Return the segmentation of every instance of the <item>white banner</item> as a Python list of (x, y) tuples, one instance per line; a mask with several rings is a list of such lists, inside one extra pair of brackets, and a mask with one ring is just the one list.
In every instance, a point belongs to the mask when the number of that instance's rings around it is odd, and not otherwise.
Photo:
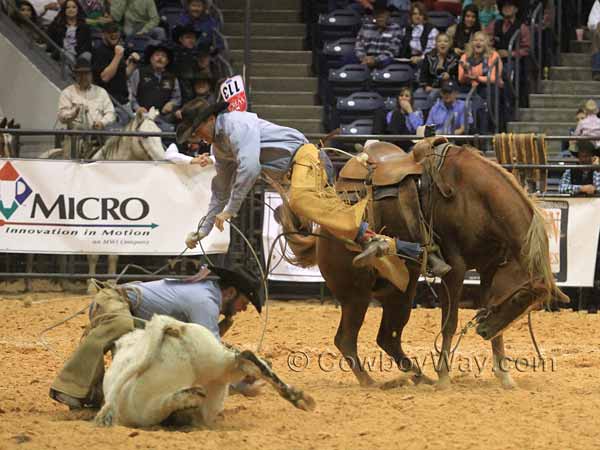
[[(593, 287), (596, 258), (600, 228), (600, 197), (546, 197), (539, 203), (549, 217), (548, 228), (552, 269), (559, 286), (584, 287)], [(271, 263), (273, 271), (269, 278), (276, 281), (315, 282), (324, 282), (317, 268), (301, 269), (291, 265), (281, 258), (280, 246), (276, 244)], [(264, 216), (263, 237), (265, 251), (268, 252), (276, 236), (281, 232), (281, 228), (274, 219), (271, 208), (265, 208)], [(274, 208), (282, 202), (277, 193), (265, 193), (265, 202)], [(466, 284), (479, 284), (479, 277), (476, 272), (468, 272), (465, 280)]]
[[(176, 165), (164, 162), (119, 162), (101, 161), (90, 163), (56, 160), (1, 159), (0, 164), (0, 251), (11, 253), (49, 253), (143, 255), (178, 255), (185, 247), (185, 236), (195, 230), (200, 219), (206, 213), (210, 196), (211, 180), (215, 173), (212, 165), (202, 169), (199, 165)], [(202, 243), (205, 253), (226, 253), (229, 245), (229, 227), (222, 233), (215, 229)], [(203, 254), (202, 249), (196, 248), (185, 253), (191, 255)]]
[(273, 216), (273, 212), (281, 203), (281, 199), (278, 193), (272, 192), (265, 192), (264, 196), (264, 200), (267, 206), (264, 209), (263, 232), (263, 246), (266, 259), (271, 248), (275, 242), (269, 267), (270, 271), (268, 278), (274, 281), (315, 282), (322, 282), (324, 281), (317, 266), (306, 269), (295, 266), (289, 263), (282, 257), (281, 248), (285, 248), (287, 256), (292, 256), (292, 253), (286, 245), (285, 237), (281, 236), (275, 243), (278, 235), (282, 232), (280, 225), (275, 220)]

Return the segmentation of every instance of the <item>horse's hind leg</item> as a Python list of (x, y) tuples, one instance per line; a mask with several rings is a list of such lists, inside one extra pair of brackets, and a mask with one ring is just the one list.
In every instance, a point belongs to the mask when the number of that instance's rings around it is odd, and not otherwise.
[(442, 312), (441, 322), (442, 346), (436, 369), (438, 373), (438, 386), (442, 388), (450, 387), (450, 378), (449, 374), (452, 360), (451, 350), (452, 340), (457, 328), (458, 320), (458, 306), (462, 291), (465, 272), (465, 265), (461, 258), (455, 258), (450, 263), (453, 270), (448, 273), (442, 280), (440, 287), (440, 300)]
[(364, 367), (357, 354), (357, 344), (358, 334), (364, 320), (365, 315), (369, 305), (369, 296), (366, 292), (360, 301), (355, 298), (350, 300), (338, 297), (341, 306), (342, 314), (334, 342), (336, 346), (342, 354), (350, 366), (360, 385), (365, 386), (374, 384), (374, 380), (371, 377), (364, 369)]
[(503, 387), (507, 389), (511, 389), (516, 387), (516, 384), (508, 371), (508, 366), (506, 363), (507, 360), (505, 354), (503, 335), (499, 335), (491, 340), (493, 356), (493, 371), (496, 378), (499, 379)]
[(97, 292), (95, 285), (91, 282), (91, 278), (93, 278), (96, 274), (97, 264), (99, 259), (99, 255), (92, 254), (94, 255), (87, 255), (88, 267), (88, 274), (89, 276), (87, 290), (88, 294), (92, 295)]
[[(400, 370), (412, 374), (412, 379), (415, 384), (422, 382), (433, 384), (433, 381), (423, 374), (419, 365), (414, 363), (404, 352), (402, 348), (402, 332), (410, 317), (412, 309), (412, 301), (415, 295), (418, 273), (412, 276), (406, 292), (402, 292), (390, 286), (389, 291), (382, 295), (376, 297), (382, 304), (383, 308), (383, 312), (377, 339), (378, 344), (390, 357), (394, 359)], [(397, 382), (384, 386), (391, 387), (398, 384)]]

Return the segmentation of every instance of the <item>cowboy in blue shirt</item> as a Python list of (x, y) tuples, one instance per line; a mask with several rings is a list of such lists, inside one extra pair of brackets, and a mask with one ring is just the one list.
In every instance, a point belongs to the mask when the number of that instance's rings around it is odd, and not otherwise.
[[(456, 135), (460, 135), (465, 133), (464, 115), (465, 115), (465, 102), (457, 99), (458, 91), (457, 87), (453, 81), (445, 82), (441, 87), (441, 93), (440, 97), (431, 109), (426, 120), (426, 125), (434, 125), (437, 134)], [(473, 120), (469, 112), (469, 124), (472, 124)]]
[[(331, 189), (326, 189), (333, 179), (332, 165), (326, 154), (312, 144), (297, 130), (268, 122), (249, 112), (225, 112), (228, 106), (225, 102), (212, 105), (199, 98), (187, 103), (182, 110), (183, 121), (177, 129), (177, 143), (204, 141), (211, 144), (211, 152), (215, 158), (216, 176), (212, 179), (211, 194), (207, 216), (198, 232), (190, 233), (186, 239), (186, 245), (193, 249), (215, 226), (222, 231), (225, 222), (237, 215), (245, 198), (261, 174), (265, 174), (278, 184), (290, 171), (289, 206), (296, 215), (318, 224), (338, 238), (358, 243), (364, 249), (353, 261), (357, 267), (373, 264), (375, 258), (402, 253), (418, 259), (424, 251), (418, 243), (406, 242), (373, 232), (363, 220), (366, 207), (366, 200), (349, 206)], [(435, 275), (442, 276), (452, 269), (446, 263), (428, 252), (428, 260)]]

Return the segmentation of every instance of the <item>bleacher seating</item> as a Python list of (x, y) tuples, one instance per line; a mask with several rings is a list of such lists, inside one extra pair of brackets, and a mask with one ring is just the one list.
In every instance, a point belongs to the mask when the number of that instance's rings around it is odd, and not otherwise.
[(334, 68), (338, 68), (343, 64), (344, 58), (353, 53), (354, 51), (356, 40), (354, 37), (346, 37), (333, 41), (328, 41), (324, 43), (322, 53), (324, 59), (325, 71)]
[(339, 9), (329, 13), (320, 15), (318, 21), (318, 28), (320, 41), (334, 40), (346, 37), (355, 38), (362, 24), (361, 16), (351, 9)]
[(441, 32), (445, 32), (450, 26), (456, 23), (456, 17), (450, 13), (446, 11), (431, 11), (427, 14), (429, 15), (428, 22), (436, 28)]
[(365, 65), (355, 64), (349, 64), (337, 69), (331, 69), (329, 72), (328, 81), (332, 92), (335, 97), (349, 95), (355, 92), (363, 90), (370, 78), (370, 70)]
[(341, 134), (346, 135), (353, 135), (351, 134), (360, 135), (367, 135), (372, 134), (373, 126), (373, 120), (369, 119), (359, 119), (347, 124), (343, 124), (341, 127)]
[(371, 88), (382, 95), (396, 95), (401, 87), (412, 85), (415, 75), (414, 70), (410, 64), (401, 63), (399, 64), (392, 64), (382, 69), (374, 69), (371, 73)]
[(336, 109), (340, 122), (345, 123), (360, 118), (372, 118), (376, 111), (384, 107), (384, 98), (375, 92), (357, 92), (350, 95), (350, 96), (338, 98), (336, 102)]
[(159, 11), (159, 15), (164, 24), (168, 25), (169, 31), (168, 36), (172, 39), (172, 32), (175, 27), (179, 21), (180, 16), (184, 11), (181, 6), (170, 6), (163, 8)]

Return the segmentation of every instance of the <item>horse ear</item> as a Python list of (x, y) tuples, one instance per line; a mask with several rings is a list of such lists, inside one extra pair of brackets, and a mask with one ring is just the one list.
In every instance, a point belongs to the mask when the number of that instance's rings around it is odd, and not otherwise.
[(12, 119), (8, 122), (7, 127), (7, 128), (11, 128), (10, 129), (14, 128), (14, 119)]
[(0, 128), (6, 128), (7, 120), (6, 116), (0, 123)]

